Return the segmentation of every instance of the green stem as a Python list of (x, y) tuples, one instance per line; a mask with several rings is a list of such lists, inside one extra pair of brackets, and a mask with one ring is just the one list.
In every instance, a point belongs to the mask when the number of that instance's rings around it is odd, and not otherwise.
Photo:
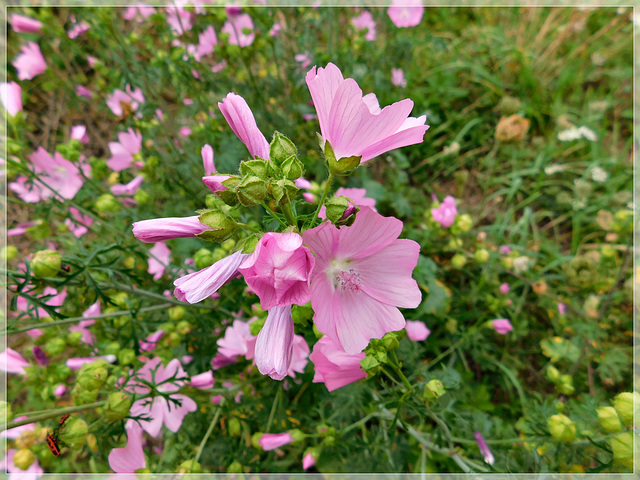
[(282, 221), (269, 207), (264, 200), (261, 204), (263, 207), (271, 217), (277, 220), (281, 225), (282, 226), (286, 228), (287, 224)]
[(237, 222), (236, 224), (240, 227), (253, 232), (257, 233), (261, 233), (261, 231), (255, 228), (243, 223)]
[(379, 416), (379, 412), (373, 412), (354, 423), (348, 426), (341, 430), (340, 434), (343, 435), (347, 433), (353, 429), (359, 427), (357, 426), (363, 425), (367, 422), (372, 418)]
[[(105, 400), (83, 405), (52, 410), (46, 413), (21, 420), (16, 420), (9, 422), (4, 426), (0, 426), (0, 432), (6, 430), (33, 423), (59, 417), (60, 416), (66, 414), (71, 414), (81, 412), (102, 406), (108, 402)], [(22, 413), (21, 415), (29, 415), (29, 413)]]
[(194, 461), (196, 464), (199, 460), (205, 445), (209, 438), (218, 421), (221, 411), (221, 407), (223, 403), (221, 403), (218, 407), (210, 425), (203, 438), (198, 448)]
[(310, 225), (312, 227), (315, 223), (317, 219), (322, 206), (323, 206), (326, 199), (328, 195), (329, 190), (330, 190), (333, 179), (333, 174), (329, 173), (321, 198), (319, 202), (312, 221)]
[(290, 225), (295, 226), (297, 227), (297, 223), (294, 217), (291, 209), (291, 205), (287, 204), (283, 205), (281, 209), (286, 218)]
[(400, 377), (405, 387), (409, 390), (413, 389), (412, 385), (407, 378), (403, 373), (400, 367), (400, 364), (396, 354), (395, 350), (391, 350), (391, 355), (393, 362), (391, 365), (394, 370)]
[(274, 419), (277, 406), (282, 395), (282, 389), (278, 389), (272, 405), (272, 407), (265, 430), (265, 433), (268, 433), (270, 429)]

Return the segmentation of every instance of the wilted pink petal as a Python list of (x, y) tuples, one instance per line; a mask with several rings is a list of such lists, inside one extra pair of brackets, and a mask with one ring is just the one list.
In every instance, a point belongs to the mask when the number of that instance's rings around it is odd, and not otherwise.
[(269, 144), (264, 136), (258, 128), (252, 112), (245, 100), (240, 96), (230, 92), (218, 105), (223, 115), (231, 128), (238, 137), (245, 145), (253, 158), (258, 157), (269, 160)]
[(400, 28), (417, 26), (420, 22), (424, 12), (424, 8), (422, 0), (393, 0), (392, 5), (388, 8), (387, 12), (390, 18), (395, 25)]
[(22, 15), (16, 14), (11, 14), (9, 20), (12, 27), (15, 32), (24, 33), (40, 33), (43, 24), (39, 21)]
[(170, 263), (171, 253), (168, 247), (163, 242), (157, 242), (150, 250), (151, 255), (148, 260), (148, 273), (153, 275), (153, 280), (159, 280), (163, 275), (167, 265)]
[(133, 233), (136, 238), (146, 243), (155, 243), (177, 238), (193, 237), (211, 229), (206, 225), (199, 222), (199, 216), (192, 216), (190, 217), (173, 217), (144, 220), (133, 223)]
[(27, 374), (24, 368), (30, 365), (20, 354), (11, 348), (7, 347), (7, 348), (4, 352), (0, 353), (0, 370), (9, 373), (14, 373), (23, 375)]
[(406, 321), (406, 325), (405, 327), (407, 334), (408, 338), (413, 341), (424, 341), (428, 337), (431, 332), (422, 321)]
[(210, 370), (208, 371), (191, 377), (190, 386), (201, 390), (207, 390), (213, 388), (215, 382), (213, 374)]
[(44, 58), (37, 43), (33, 42), (29, 42), (21, 47), (21, 53), (13, 62), (14, 67), (18, 70), (18, 80), (26, 80), (31, 79), (38, 75), (42, 74), (46, 69), (46, 63)]
[(283, 433), (277, 434), (270, 434), (266, 433), (261, 436), (259, 442), (264, 451), (269, 451), (281, 447), (290, 443), (294, 441), (294, 438), (287, 432)]
[(32, 352), (37, 363), (41, 366), (46, 366), (49, 364), (49, 360), (42, 348), (37, 345), (36, 345), (32, 347)]
[(146, 465), (142, 443), (143, 430), (135, 420), (129, 419), (125, 425), (125, 429), (127, 433), (127, 443), (125, 447), (112, 449), (108, 457), (109, 465), (112, 470), (117, 473), (133, 473), (137, 470), (145, 467)]
[(0, 100), (10, 116), (15, 117), (18, 112), (22, 111), (23, 108), (21, 94), (22, 91), (20, 85), (14, 82), (0, 84)]
[(498, 333), (502, 335), (505, 335), (512, 330), (513, 330), (513, 327), (508, 319), (497, 319), (491, 321), (492, 326), (496, 331)]

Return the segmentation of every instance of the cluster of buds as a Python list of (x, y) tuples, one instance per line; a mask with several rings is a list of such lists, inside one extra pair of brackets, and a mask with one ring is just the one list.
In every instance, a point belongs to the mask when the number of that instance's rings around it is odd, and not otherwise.
[(108, 377), (108, 369), (109, 365), (106, 361), (101, 359), (82, 366), (78, 374), (75, 385), (72, 391), (72, 397), (77, 405), (81, 405), (94, 402), (100, 393)]
[(361, 366), (364, 371), (367, 372), (369, 378), (373, 377), (378, 374), (385, 364), (390, 363), (389, 352), (396, 349), (399, 345), (398, 332), (389, 332), (380, 339), (372, 339), (366, 349), (364, 350), (366, 354), (365, 358), (361, 360)]
[(547, 377), (556, 387), (559, 392), (565, 395), (571, 395), (574, 393), (575, 389), (573, 385), (573, 377), (568, 374), (561, 374), (555, 366), (549, 365), (546, 372)]

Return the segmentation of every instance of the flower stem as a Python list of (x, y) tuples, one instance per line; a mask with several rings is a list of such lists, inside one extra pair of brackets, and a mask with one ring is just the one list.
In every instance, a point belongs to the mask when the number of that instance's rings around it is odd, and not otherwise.
[(326, 181), (325, 186), (321, 198), (319, 202), (312, 221), (310, 225), (312, 228), (315, 223), (319, 215), (319, 213), (327, 197), (332, 184), (333, 178), (333, 174), (329, 172), (329, 175)]
[(198, 448), (194, 461), (196, 463), (198, 462), (203, 450), (206, 443), (211, 435), (214, 428), (218, 421), (221, 411), (222, 402), (218, 407), (214, 416)]
[[(37, 422), (59, 417), (61, 415), (81, 412), (102, 406), (108, 401), (104, 400), (88, 404), (52, 410), (42, 414), (20, 420), (16, 420), (9, 422), (4, 426), (0, 426), (0, 431), (2, 431)], [(29, 413), (22, 413), (21, 415), (29, 415)]]
[(269, 207), (264, 200), (261, 204), (263, 207), (271, 217), (277, 220), (283, 227), (287, 227), (287, 224), (282, 221)]
[(291, 205), (287, 204), (283, 205), (281, 209), (286, 218), (290, 225), (297, 227), (297, 223), (294, 217), (291, 209)]
[(237, 221), (237, 225), (240, 227), (256, 233), (260, 233), (260, 230), (250, 226), (250, 225), (238, 222)]

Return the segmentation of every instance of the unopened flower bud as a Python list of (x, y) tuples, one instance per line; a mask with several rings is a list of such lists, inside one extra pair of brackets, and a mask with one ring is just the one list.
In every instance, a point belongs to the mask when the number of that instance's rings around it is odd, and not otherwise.
[(144, 205), (144, 204), (148, 203), (151, 197), (150, 196), (146, 191), (147, 190), (139, 189), (133, 196), (134, 200), (140, 205)]
[(1, 251), (0, 252), (0, 258), (4, 259), (6, 261), (10, 261), (17, 257), (19, 253), (18, 248), (13, 245), (8, 245), (4, 247), (3, 247)]
[(504, 96), (498, 105), (498, 108), (502, 114), (507, 115), (511, 115), (516, 113), (520, 110), (522, 106), (522, 102), (517, 98), (510, 96)]
[(352, 224), (355, 220), (355, 216), (359, 210), (357, 206), (343, 196), (338, 196), (330, 199), (325, 203), (326, 207), (326, 216), (334, 225), (339, 226)]
[(119, 292), (115, 294), (110, 296), (110, 299), (119, 307), (123, 309), (127, 309), (128, 307), (128, 296), (126, 292)]
[(640, 395), (636, 392), (624, 392), (619, 394), (614, 398), (613, 403), (616, 410), (622, 421), (625, 426), (630, 426), (633, 421), (635, 409), (640, 407)]
[(294, 181), (304, 175), (304, 167), (301, 161), (295, 156), (291, 156), (284, 161), (281, 165), (281, 169), (285, 177), (289, 180)]
[(552, 437), (557, 440), (563, 442), (570, 442), (574, 440), (576, 435), (576, 424), (568, 417), (562, 414), (557, 414), (550, 417), (547, 422), (548, 427)]
[(286, 179), (279, 179), (270, 183), (270, 193), (277, 205), (285, 205), (291, 203), (296, 197), (299, 190), (293, 181)]
[(631, 469), (634, 467), (634, 455), (633, 444), (634, 446), (633, 432), (627, 431), (617, 435), (610, 440), (611, 450), (612, 448), (614, 462), (625, 466)]
[(229, 419), (228, 424), (228, 431), (230, 436), (240, 436), (242, 431), (242, 427), (240, 422), (237, 418), (233, 417)]
[(472, 217), (468, 214), (464, 214), (460, 215), (457, 215), (455, 222), (455, 226), (462, 232), (467, 232), (471, 230), (473, 223)]
[(240, 163), (240, 172), (243, 177), (250, 176), (254, 176), (264, 180), (268, 178), (271, 170), (271, 166), (269, 161), (264, 160), (250, 160)]
[(187, 460), (181, 463), (178, 468), (178, 473), (184, 473), (188, 474), (191, 473), (198, 474), (203, 472), (202, 468), (199, 462), (192, 459), (191, 460)]
[(15, 453), (13, 458), (13, 462), (16, 467), (21, 470), (26, 470), (32, 465), (36, 458), (34, 453), (30, 449), (22, 448)]
[(604, 430), (610, 433), (617, 433), (623, 430), (622, 424), (618, 415), (614, 407), (605, 406), (597, 409), (598, 419), (601, 426)]
[(547, 377), (551, 382), (556, 383), (560, 380), (560, 374), (557, 368), (556, 369), (553, 365), (549, 365), (547, 368), (546, 373)]
[(251, 439), (251, 443), (253, 447), (258, 449), (262, 449), (262, 447), (260, 443), (261, 437), (262, 439), (263, 433), (261, 432), (257, 432), (252, 435)]
[(243, 206), (254, 206), (259, 204), (267, 197), (267, 185), (265, 180), (253, 175), (250, 175), (243, 178), (236, 188), (235, 190), (238, 196), (238, 199)]
[(202, 248), (196, 252), (193, 257), (196, 269), (202, 269), (207, 267), (213, 264), (213, 260), (212, 253), (209, 249)]
[(33, 274), (35, 278), (55, 277), (60, 269), (61, 265), (61, 258), (58, 252), (51, 250), (42, 250), (37, 252), (36, 252), (30, 263)]
[(190, 323), (185, 320), (183, 320), (178, 323), (176, 327), (176, 331), (181, 335), (186, 335), (190, 332), (192, 327), (191, 327)]
[(575, 390), (573, 384), (573, 379), (571, 375), (565, 374), (560, 376), (559, 383), (556, 385), (561, 394), (569, 395), (573, 394)]
[(87, 438), (89, 432), (87, 424), (84, 420), (76, 417), (72, 417), (67, 420), (65, 428), (61, 430), (60, 439), (71, 447), (76, 449), (81, 447)]
[(87, 437), (87, 444), (89, 448), (92, 452), (97, 452), (98, 450), (98, 445), (96, 437), (94, 434), (89, 434)]
[(44, 346), (44, 351), (51, 356), (55, 356), (61, 354), (66, 350), (67, 346), (63, 338), (55, 337), (56, 338), (49, 339)]
[(243, 467), (241, 463), (236, 460), (237, 461), (232, 462), (227, 469), (227, 473), (242, 473), (243, 471)]
[(129, 413), (132, 404), (131, 399), (125, 392), (114, 392), (109, 395), (105, 408), (106, 417), (108, 421), (113, 421), (125, 418)]
[(485, 263), (489, 260), (490, 256), (488, 251), (485, 249), (480, 249), (475, 252), (474, 257), (477, 263)]
[(208, 241), (220, 242), (226, 239), (236, 230), (237, 226), (236, 222), (228, 216), (221, 210), (213, 210), (204, 213), (199, 216), (199, 221), (204, 224), (212, 228), (212, 230), (208, 230), (198, 235), (198, 237)]
[[(186, 313), (186, 311), (185, 307), (181, 306), (176, 306), (168, 309), (168, 314), (171, 321), (176, 322), (177, 322), (183, 319)], [(162, 330), (167, 331), (163, 328), (159, 329)]]
[(424, 398), (427, 400), (434, 400), (440, 397), (446, 393), (446, 391), (441, 381), (436, 379), (433, 379), (427, 383), (424, 390)]
[(115, 213), (119, 211), (121, 207), (120, 203), (117, 200), (112, 194), (106, 193), (97, 198), (95, 202), (95, 209), (99, 212), (105, 213), (109, 212), (111, 213)]
[(118, 361), (120, 365), (130, 365), (134, 363), (136, 356), (135, 351), (129, 348), (125, 348), (120, 350), (117, 354)]
[[(275, 164), (280, 166), (282, 164), (289, 158), (297, 155), (297, 148), (293, 142), (287, 137), (277, 131), (276, 131), (270, 144), (270, 150), (269, 154), (271, 159)], [(291, 180), (294, 180), (299, 177), (296, 177)]]
[(181, 336), (176, 332), (172, 332), (166, 337), (169, 344), (169, 345), (173, 347), (177, 347), (181, 342)]
[(466, 260), (463, 254), (459, 253), (454, 255), (451, 259), (451, 263), (454, 268), (459, 269), (463, 268), (466, 264)]

